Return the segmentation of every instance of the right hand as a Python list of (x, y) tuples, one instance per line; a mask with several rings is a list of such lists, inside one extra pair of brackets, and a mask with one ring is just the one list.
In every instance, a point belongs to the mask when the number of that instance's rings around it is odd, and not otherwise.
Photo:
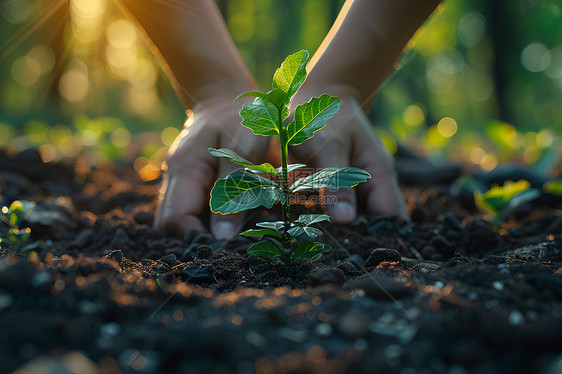
[[(245, 100), (231, 101), (237, 94), (228, 92), (199, 103), (194, 107), (192, 122), (186, 125), (169, 149), (166, 161), (167, 171), (154, 224), (157, 229), (182, 235), (192, 229), (207, 231), (199, 217), (209, 209), (208, 203), (211, 190), (216, 180), (225, 176), (230, 172), (241, 167), (223, 158), (217, 159), (208, 153), (207, 148), (229, 148), (247, 159), (257, 161), (264, 160), (269, 142), (268, 137), (256, 136), (248, 129), (240, 125), (241, 119), (238, 113)], [(244, 213), (224, 215), (211, 213), (210, 225), (211, 231), (217, 239), (230, 238), (237, 234), (243, 225)]]

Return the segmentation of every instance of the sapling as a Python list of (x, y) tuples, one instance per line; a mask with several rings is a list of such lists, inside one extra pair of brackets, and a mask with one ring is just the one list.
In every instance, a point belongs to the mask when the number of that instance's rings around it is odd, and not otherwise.
[(492, 223), (499, 225), (502, 221), (506, 219), (515, 208), (525, 203), (533, 200), (541, 194), (540, 190), (532, 188), (529, 182), (525, 180), (520, 180), (515, 182), (507, 180), (502, 186), (495, 185), (487, 191), (483, 193), (478, 190), (474, 192), (475, 205), (483, 212), (487, 213), (492, 219)]
[(9, 207), (5, 206), (1, 208), (0, 219), (10, 227), (8, 231), (8, 237), (4, 238), (0, 237), (0, 243), (7, 243), (7, 251), (14, 253), (25, 253), (30, 251), (39, 245), (39, 241), (31, 243), (27, 243), (28, 240), (31, 234), (31, 229), (28, 227), (21, 227), (22, 224), (29, 215), (36, 205), (35, 202), (15, 200)]
[(269, 92), (253, 91), (243, 94), (237, 97), (255, 97), (254, 101), (243, 105), (240, 115), (243, 120), (240, 124), (250, 129), (256, 135), (279, 137), (281, 156), (281, 167), (276, 168), (269, 163), (254, 164), (229, 149), (208, 149), (214, 157), (223, 157), (243, 167), (216, 181), (211, 191), (210, 206), (212, 212), (223, 214), (235, 213), (263, 206), (269, 209), (279, 200), (282, 208), (282, 221), (257, 223), (258, 228), (247, 230), (239, 235), (255, 238), (259, 241), (248, 250), (248, 254), (269, 258), (281, 258), (286, 264), (305, 259), (316, 261), (332, 249), (329, 245), (311, 240), (302, 240), (297, 243), (296, 238), (303, 234), (312, 240), (324, 233), (311, 225), (332, 220), (328, 214), (301, 214), (297, 220), (292, 219), (290, 208), (291, 197), (295, 192), (307, 190), (350, 188), (371, 178), (370, 174), (363, 170), (351, 167), (339, 168), (327, 168), (299, 179), (289, 185), (288, 172), (307, 166), (303, 164), (287, 164), (289, 146), (298, 145), (313, 137), (314, 133), (324, 127), (327, 121), (338, 113), (342, 99), (324, 94), (296, 107), (293, 121), (283, 123), (289, 115), (289, 102), (304, 82), (307, 75), (306, 70), (309, 54), (305, 49), (287, 57), (275, 73), (273, 79), (273, 88)]

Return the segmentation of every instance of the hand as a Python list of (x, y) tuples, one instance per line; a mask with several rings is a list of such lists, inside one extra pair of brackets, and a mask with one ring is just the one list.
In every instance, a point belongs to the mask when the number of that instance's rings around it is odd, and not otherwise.
[[(335, 223), (344, 224), (352, 222), (357, 216), (358, 199), (369, 213), (380, 215), (395, 214), (408, 221), (409, 217), (397, 180), (394, 164), (394, 160), (372, 128), (360, 105), (354, 97), (343, 91), (339, 93), (329, 89), (328, 94), (341, 97), (342, 101), (339, 113), (327, 123), (326, 128), (316, 132), (314, 136), (300, 145), (290, 149), (290, 153), (296, 162), (301, 162), (316, 168), (353, 166), (365, 170), (371, 174), (372, 179), (352, 189), (343, 189), (324, 193), (336, 196), (336, 204), (326, 205), (326, 209)], [(310, 97), (299, 92), (296, 102), (300, 104), (299, 97)]]
[[(159, 205), (154, 225), (158, 229), (181, 234), (193, 229), (206, 230), (200, 219), (201, 215), (209, 210), (208, 204), (210, 191), (217, 178), (225, 177), (228, 173), (239, 167), (224, 158), (218, 159), (210, 155), (207, 150), (210, 147), (218, 148), (226, 147), (251, 160), (263, 160), (268, 147), (268, 138), (254, 135), (246, 128), (240, 125), (241, 119), (238, 113), (245, 100), (232, 101), (239, 93), (228, 92), (199, 103), (194, 107), (192, 120), (188, 119), (182, 131), (171, 146), (166, 160), (167, 174), (163, 188), (163, 195)], [(239, 213), (231, 215), (212, 214), (210, 221), (211, 231), (217, 239), (230, 238), (238, 233), (243, 223), (244, 215)]]

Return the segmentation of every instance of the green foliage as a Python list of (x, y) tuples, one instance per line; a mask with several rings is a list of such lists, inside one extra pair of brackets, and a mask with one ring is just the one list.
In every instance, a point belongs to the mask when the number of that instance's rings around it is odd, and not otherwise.
[[(253, 91), (243, 94), (238, 97), (255, 97), (253, 103), (244, 104), (240, 114), (243, 120), (241, 124), (251, 130), (255, 135), (269, 136), (278, 135), (280, 140), (282, 165), (276, 169), (270, 163), (254, 164), (230, 150), (209, 148), (209, 152), (216, 157), (223, 157), (246, 168), (231, 173), (225, 178), (217, 180), (211, 192), (210, 207), (213, 212), (224, 214), (234, 213), (262, 206), (270, 208), (279, 200), (283, 211), (283, 221), (257, 223), (258, 228), (245, 231), (241, 235), (259, 240), (247, 252), (252, 255), (268, 258), (280, 258), (286, 263), (302, 260), (316, 261), (325, 253), (331, 250), (329, 245), (308, 240), (301, 240), (301, 235), (312, 239), (322, 235), (323, 231), (311, 225), (323, 222), (330, 222), (331, 218), (325, 214), (304, 214), (292, 222), (290, 212), (290, 198), (293, 193), (300, 190), (329, 188), (331, 189), (350, 188), (371, 178), (368, 172), (355, 168), (327, 168), (311, 175), (299, 179), (289, 186), (287, 173), (307, 165), (301, 164), (287, 165), (288, 145), (298, 145), (314, 136), (315, 132), (326, 126), (327, 121), (336, 115), (339, 110), (341, 99), (324, 94), (298, 106), (295, 111), (295, 118), (288, 125), (282, 122), (290, 114), (287, 105), (306, 79), (306, 66), (309, 56), (307, 51), (303, 50), (287, 57), (275, 74), (273, 80), (273, 88), (270, 92)], [(279, 183), (257, 174), (268, 174), (281, 179)]]
[(288, 145), (297, 145), (312, 137), (314, 133), (324, 127), (327, 121), (337, 114), (341, 103), (341, 99), (324, 94), (317, 98), (313, 98), (307, 103), (297, 106), (295, 113), (295, 120), (290, 123), (287, 127)]
[(559, 196), (562, 196), (562, 180), (553, 180), (546, 182), (543, 186), (543, 190), (548, 193)]
[(237, 154), (233, 151), (229, 149), (224, 148), (218, 149), (209, 148), (209, 153), (216, 157), (223, 157), (228, 159), (232, 162), (238, 164), (247, 168), (254, 172), (270, 174), (275, 175), (279, 175), (278, 171), (269, 163), (263, 163), (259, 165), (254, 164)]
[(351, 188), (358, 184), (366, 181), (371, 178), (370, 174), (363, 170), (351, 167), (347, 167), (343, 168), (326, 168), (318, 172), (298, 180), (293, 183), (290, 188), (293, 192), (302, 190), (328, 188), (335, 190), (341, 188)]
[(270, 136), (279, 134), (279, 128), (277, 127), (279, 122), (279, 112), (277, 107), (270, 102), (259, 97), (254, 100), (253, 103), (244, 104), (243, 108), (240, 112), (240, 116), (243, 118), (242, 125), (250, 129), (256, 135)]
[(531, 188), (529, 182), (525, 180), (520, 180), (516, 182), (506, 181), (503, 186), (495, 186), (483, 193), (475, 190), (474, 195), (476, 206), (482, 211), (488, 214), (493, 218), (502, 220), (506, 218), (513, 209), (523, 204), (536, 198), (541, 194), (540, 190)]
[(236, 170), (228, 175), (226, 178), (220, 179), (216, 182), (211, 192), (210, 206), (212, 211), (216, 213), (227, 214), (253, 209), (260, 206), (271, 208), (277, 200), (281, 198), (282, 193), (281, 188), (277, 183), (256, 174), (248, 170)]
[(285, 94), (283, 98), (284, 103), (289, 104), (290, 100), (302, 85), (307, 77), (306, 68), (309, 58), (309, 54), (307, 50), (302, 50), (287, 57), (280, 67), (276, 71), (273, 78), (273, 88), (278, 89)]
[(10, 226), (7, 238), (0, 238), (0, 243), (5, 243), (7, 244), (5, 248), (10, 252), (17, 253), (26, 253), (38, 246), (41, 242), (26, 243), (31, 234), (31, 229), (28, 227), (22, 228), (21, 226), (25, 220), (31, 213), (35, 206), (35, 202), (15, 200), (9, 207), (3, 206), (0, 215), (0, 219)]

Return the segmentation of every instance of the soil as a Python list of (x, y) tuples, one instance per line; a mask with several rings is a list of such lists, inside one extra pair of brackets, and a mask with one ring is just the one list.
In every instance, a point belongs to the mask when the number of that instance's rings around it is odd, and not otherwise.
[[(410, 171), (404, 191), (413, 222), (402, 222), (394, 217), (361, 216), (349, 226), (319, 225), (334, 250), (317, 263), (303, 262), (288, 268), (277, 261), (248, 256), (246, 252), (252, 241), (246, 238), (217, 242), (210, 234), (193, 231), (179, 238), (152, 229), (159, 181), (142, 182), (129, 165), (93, 168), (80, 158), (71, 164), (43, 164), (34, 150), (10, 157), (0, 152), (0, 190), (3, 205), (20, 198), (39, 203), (28, 219), (33, 240), (44, 240), (31, 256), (12, 255), (3, 250), (0, 259), (0, 372), (37, 373), (375, 373), (530, 373), (561, 374), (562, 368), (562, 216), (559, 201), (524, 207), (500, 227), (495, 227), (458, 195), (450, 193), (451, 178), (440, 178), (440, 185), (417, 185)], [(266, 213), (256, 212), (253, 220)], [(4, 237), (7, 226), (0, 229)]]

